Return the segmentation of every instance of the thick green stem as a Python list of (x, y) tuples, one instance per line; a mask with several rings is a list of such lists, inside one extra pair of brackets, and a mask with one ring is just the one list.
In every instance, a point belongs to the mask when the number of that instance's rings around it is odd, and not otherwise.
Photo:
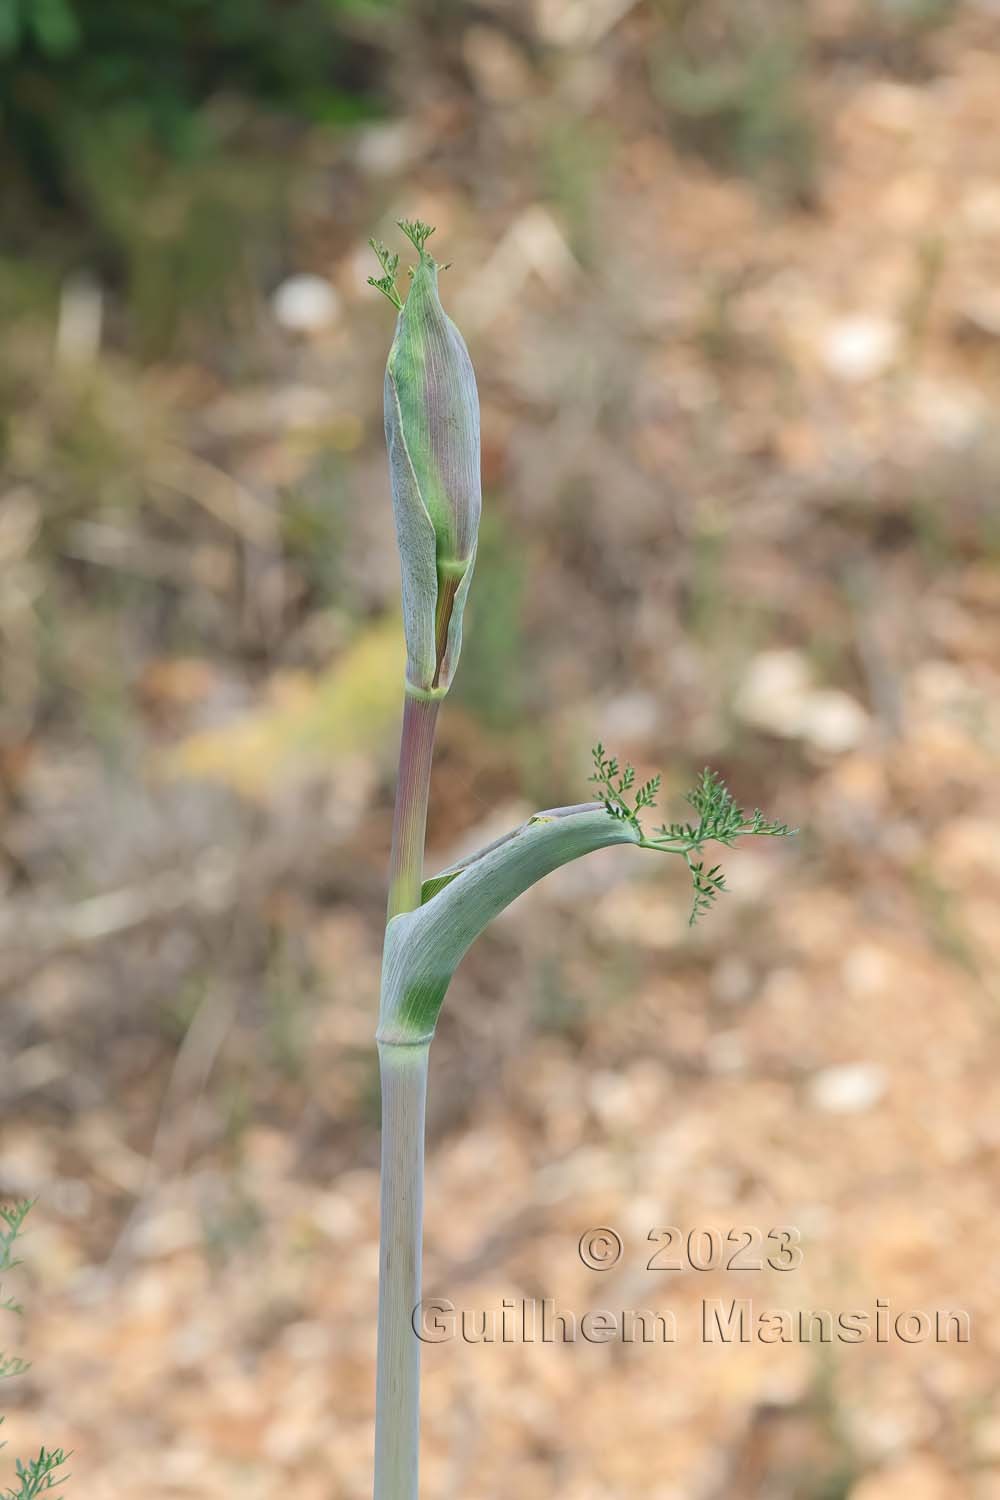
[[(429, 1044), (397, 1045), (379, 1041), (382, 1108), (381, 1139), (381, 1203), (374, 1500), (416, 1500), (418, 1478), (420, 1345), (411, 1321), (420, 1298), (424, 1156), (424, 1116)], [(388, 919), (420, 906), (425, 831), (434, 738), (439, 702), (406, 692), (391, 853)]]
[(421, 1296), (422, 1220), (425, 1106), (429, 1043), (414, 1045), (379, 1044), (382, 1108), (381, 1206), (374, 1500), (416, 1500), (418, 1487), (420, 1344), (412, 1322)]
[(388, 918), (420, 906), (424, 843), (432, 758), (439, 700), (414, 696), (408, 691), (405, 699), (390, 864)]

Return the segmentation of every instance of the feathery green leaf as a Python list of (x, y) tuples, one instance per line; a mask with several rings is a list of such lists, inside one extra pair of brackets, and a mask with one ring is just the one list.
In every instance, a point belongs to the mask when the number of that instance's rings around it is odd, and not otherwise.
[(598, 784), (600, 800), (611, 817), (629, 822), (640, 834), (640, 847), (683, 856), (691, 874), (694, 896), (689, 925), (710, 909), (717, 896), (727, 889), (720, 865), (705, 869), (704, 861), (696, 861), (690, 856), (700, 853), (707, 842), (717, 842), (732, 847), (737, 838), (746, 835), (786, 837), (796, 832), (785, 824), (767, 819), (758, 808), (748, 814), (738, 805), (719, 774), (705, 767), (686, 799), (697, 816), (697, 821), (664, 823), (647, 837), (638, 818), (642, 809), (653, 806), (662, 783), (659, 774), (643, 784), (631, 798), (636, 773), (629, 763), (622, 769), (617, 758), (606, 754), (604, 746), (599, 742), (592, 751), (595, 770), (589, 780)]

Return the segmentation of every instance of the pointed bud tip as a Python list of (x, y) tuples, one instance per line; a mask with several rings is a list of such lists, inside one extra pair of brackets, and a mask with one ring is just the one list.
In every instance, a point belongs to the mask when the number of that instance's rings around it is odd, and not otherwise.
[(435, 231), (435, 227), (429, 225), (422, 221), (401, 219), (397, 221), (398, 226), (416, 248), (422, 259), (431, 259), (425, 250), (426, 242)]

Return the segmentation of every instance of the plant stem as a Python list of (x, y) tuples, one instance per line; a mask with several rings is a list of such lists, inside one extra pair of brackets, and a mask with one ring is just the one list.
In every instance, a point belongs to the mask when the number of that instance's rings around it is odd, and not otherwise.
[(379, 1043), (382, 1106), (381, 1205), (374, 1500), (416, 1500), (418, 1489), (420, 1346), (412, 1321), (421, 1295), (422, 1224), (425, 1098), (430, 1043), (410, 1045)]
[(440, 700), (415, 697), (408, 692), (405, 699), (390, 864), (388, 918), (417, 908), (420, 904), (425, 829), (435, 729)]
[[(418, 1479), (420, 1345), (411, 1321), (421, 1295), (422, 1221), (424, 1161), (424, 1122), (429, 1041), (411, 1045), (379, 1042), (382, 1111), (381, 1132), (381, 1201), (374, 1500), (416, 1500)], [(405, 699), (390, 864), (388, 919), (420, 906), (425, 830), (434, 739), (439, 701), (407, 694)]]

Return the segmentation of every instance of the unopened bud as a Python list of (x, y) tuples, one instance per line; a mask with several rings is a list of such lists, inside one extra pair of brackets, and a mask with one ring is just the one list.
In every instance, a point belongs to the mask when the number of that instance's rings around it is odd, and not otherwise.
[(432, 230), (426, 225), (403, 221), (400, 225), (420, 254), (405, 306), (394, 286), (398, 257), (373, 244), (386, 275), (373, 282), (400, 310), (384, 378), (385, 424), (396, 527), (402, 566), (402, 589), (409, 689), (435, 696), (445, 694), (451, 682), (461, 649), (462, 617), (474, 566), (481, 503), (479, 399), (472, 364), (462, 335), (443, 310), (438, 291), (438, 265), (424, 247)]

